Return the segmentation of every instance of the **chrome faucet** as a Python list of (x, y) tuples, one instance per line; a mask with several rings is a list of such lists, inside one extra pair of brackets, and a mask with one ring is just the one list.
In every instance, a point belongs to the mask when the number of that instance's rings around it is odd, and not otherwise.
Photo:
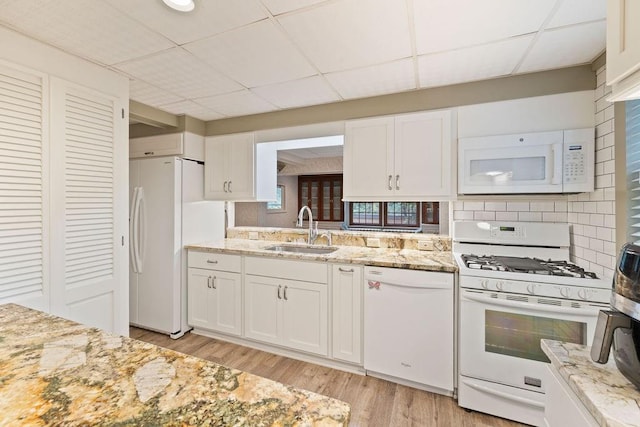
[(313, 227), (313, 221), (312, 212), (310, 208), (306, 205), (299, 210), (297, 224), (296, 222), (297, 227), (303, 227), (303, 218), (305, 209), (308, 213), (308, 217), (309, 225), (308, 238), (307, 243), (311, 246), (317, 237), (318, 232), (317, 227), (317, 221), (315, 225), (315, 230)]

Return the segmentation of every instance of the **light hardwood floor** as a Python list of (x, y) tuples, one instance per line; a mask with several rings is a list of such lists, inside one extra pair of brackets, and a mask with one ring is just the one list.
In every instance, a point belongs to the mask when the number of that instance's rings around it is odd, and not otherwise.
[(476, 427), (515, 427), (524, 425), (477, 412), (469, 412), (457, 406), (456, 402), (451, 398), (415, 389), (372, 377), (349, 373), (268, 353), (261, 351), (189, 333), (177, 340), (172, 340), (167, 336), (137, 328), (132, 327), (129, 334), (133, 338), (191, 355), (264, 377), (348, 402), (352, 409), (350, 426), (373, 426)]

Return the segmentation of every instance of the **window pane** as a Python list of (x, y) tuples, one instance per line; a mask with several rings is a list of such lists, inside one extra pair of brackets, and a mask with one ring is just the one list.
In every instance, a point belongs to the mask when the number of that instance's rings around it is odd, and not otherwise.
[(640, 140), (640, 100), (633, 100), (625, 102), (626, 118), (625, 116), (626, 136), (626, 171), (627, 193), (627, 241), (637, 244), (640, 244)]
[(381, 225), (380, 208), (380, 203), (374, 202), (353, 202), (350, 204), (351, 208), (351, 224), (358, 225)]
[(579, 322), (496, 311), (486, 309), (485, 316), (485, 351), (510, 356), (544, 362), (550, 362), (540, 347), (540, 339), (549, 339), (586, 345), (586, 323)]
[(283, 194), (284, 186), (282, 185), (277, 185), (276, 190), (276, 201), (268, 202), (267, 203), (267, 210), (282, 210), (284, 209), (283, 202)]
[(399, 227), (417, 227), (419, 224), (419, 216), (418, 212), (419, 202), (388, 202), (386, 212), (385, 225)]
[(333, 182), (333, 201), (332, 199), (333, 214), (332, 216), (334, 220), (341, 220), (342, 218), (343, 207), (342, 204), (342, 182), (337, 180)]

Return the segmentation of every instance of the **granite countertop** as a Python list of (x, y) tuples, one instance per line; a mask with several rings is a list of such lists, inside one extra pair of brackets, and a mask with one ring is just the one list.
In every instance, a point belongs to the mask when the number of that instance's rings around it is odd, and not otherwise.
[(590, 356), (590, 348), (582, 345), (542, 339), (541, 348), (549, 358), (552, 364), (591, 414), (601, 426), (620, 427), (640, 426), (640, 391), (619, 372), (612, 357), (607, 364), (600, 364), (593, 362)]
[[(218, 242), (210, 242), (185, 246), (189, 250), (260, 256), (318, 261), (324, 261), (340, 263), (349, 263), (385, 267), (389, 267), (430, 271), (455, 272), (458, 268), (450, 251), (424, 251), (413, 249), (375, 248), (356, 246), (335, 246), (337, 250), (328, 254), (313, 254), (269, 251), (265, 249), (270, 246), (284, 244), (280, 241), (253, 240), (241, 239), (226, 239)], [(290, 246), (295, 243), (285, 243)]]
[(253, 426), (276, 426), (347, 425), (351, 409), (346, 403), (143, 342), (109, 333), (14, 304), (0, 305), (0, 425), (58, 425), (73, 426), (98, 425)]

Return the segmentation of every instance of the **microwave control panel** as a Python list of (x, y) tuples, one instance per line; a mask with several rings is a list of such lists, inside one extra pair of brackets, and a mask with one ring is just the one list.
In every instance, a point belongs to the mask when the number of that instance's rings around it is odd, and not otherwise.
[(575, 129), (577, 130), (564, 131), (563, 152), (563, 192), (588, 192), (593, 191), (594, 186), (595, 160), (594, 156), (595, 148), (593, 129)]

